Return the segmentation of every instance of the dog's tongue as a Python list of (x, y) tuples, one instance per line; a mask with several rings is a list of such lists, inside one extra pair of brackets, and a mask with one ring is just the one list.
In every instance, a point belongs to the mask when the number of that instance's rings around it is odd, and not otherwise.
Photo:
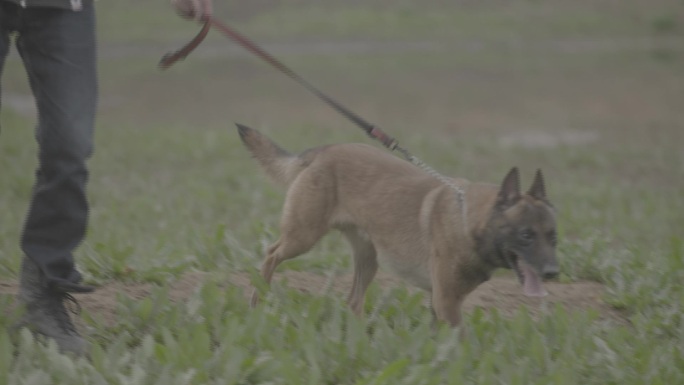
[(523, 291), (524, 295), (531, 297), (540, 297), (545, 296), (548, 294), (544, 288), (542, 287), (542, 283), (538, 275), (534, 269), (522, 260), (519, 260), (519, 266), (522, 271), (524, 278), (523, 287)]

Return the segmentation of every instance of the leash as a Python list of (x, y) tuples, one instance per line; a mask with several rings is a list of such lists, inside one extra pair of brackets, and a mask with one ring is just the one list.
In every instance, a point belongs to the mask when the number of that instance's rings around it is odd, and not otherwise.
[(405, 148), (399, 145), (398, 141), (374, 125), (368, 122), (321, 91), (275, 58), (267, 52), (240, 33), (212, 17), (207, 17), (199, 33), (188, 43), (178, 50), (164, 55), (159, 63), (159, 67), (164, 70), (170, 67), (176, 62), (185, 58), (205, 39), (211, 27), (216, 28), (229, 38), (274, 67), (308, 90), (328, 105), (337, 111), (366, 132), (368, 136), (380, 142), (391, 151), (397, 151), (408, 161), (423, 170), (455, 191), (461, 210), (464, 228), (467, 228), (467, 209), (464, 190), (449, 179), (412, 154)]

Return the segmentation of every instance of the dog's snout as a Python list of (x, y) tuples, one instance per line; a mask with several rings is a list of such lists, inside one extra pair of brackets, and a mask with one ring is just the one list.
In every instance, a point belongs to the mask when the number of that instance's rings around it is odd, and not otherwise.
[(559, 274), (559, 270), (558, 266), (546, 266), (543, 270), (542, 274), (544, 280), (548, 280), (556, 278)]
[(552, 271), (554, 272), (544, 272), (543, 278), (546, 280), (550, 280), (555, 278), (560, 274), (556, 271)]

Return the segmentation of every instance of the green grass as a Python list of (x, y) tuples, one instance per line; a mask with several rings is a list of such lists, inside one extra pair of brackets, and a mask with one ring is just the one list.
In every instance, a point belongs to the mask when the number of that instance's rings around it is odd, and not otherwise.
[[(90, 187), (92, 213), (88, 238), (76, 254), (89, 282), (158, 283), (149, 298), (135, 299), (120, 293), (111, 320), (85, 310), (83, 317), (93, 350), (90, 360), (74, 360), (57, 354), (55, 346), (36, 343), (30, 334), (10, 332), (16, 313), (0, 311), (0, 383), (159, 384), (684, 384), (684, 187), (684, 78), (682, 49), (667, 47), (657, 50), (629, 47), (570, 52), (537, 45), (540, 40), (650, 38), (657, 44), (682, 31), (673, 15), (682, 10), (678, 2), (623, 1), (618, 5), (591, 8), (593, 2), (486, 1), (458, 8), (429, 1), (424, 7), (412, 2), (339, 5), (299, 1), (290, 6), (265, 6), (257, 12), (229, 1), (217, 10), (258, 39), (291, 41), (380, 40), (467, 41), (521, 39), (521, 47), (491, 44), (475, 50), (447, 49), (440, 51), (325, 55), (289, 52), (279, 55), (297, 72), (397, 138), (414, 153), (441, 171), (475, 180), (498, 181), (512, 165), (519, 165), (526, 185), (537, 167), (544, 168), (550, 197), (559, 211), (560, 252), (564, 281), (595, 280), (607, 286), (604, 301), (625, 312), (629, 325), (606, 322), (597, 313), (553, 308), (536, 321), (522, 308), (512, 318), (478, 310), (466, 315), (464, 338), (445, 327), (433, 332), (422, 297), (400, 288), (385, 292), (372, 285), (364, 319), (353, 317), (337, 293), (302, 293), (277, 284), (259, 307), (250, 310), (240, 290), (226, 282), (229, 272), (255, 273), (265, 246), (275, 239), (283, 193), (266, 181), (239, 142), (233, 121), (260, 128), (292, 151), (325, 143), (369, 140), (359, 131), (283, 76), (251, 57), (193, 56), (167, 72), (156, 71), (156, 54), (186, 39), (197, 28), (175, 19), (163, 2), (141, 4), (141, 13), (132, 13), (132, 2), (98, 2), (102, 43), (149, 47), (143, 54), (101, 55), (101, 101)], [(20, 115), (3, 97), (0, 143), (0, 280), (15, 279), (21, 253), (17, 245), (36, 166), (32, 116)], [(282, 267), (324, 274), (349, 269), (346, 244), (333, 234), (305, 256)], [(212, 272), (187, 302), (171, 302), (167, 283), (192, 270)], [(518, 142), (529, 132), (555, 136), (575, 132), (591, 133), (588, 143), (535, 146)], [(3, 76), (3, 96), (29, 94), (16, 54), (7, 63)], [(9, 308), (12, 297), (2, 295), (0, 308)], [(132, 28), (122, 28), (119, 20), (131, 16)]]

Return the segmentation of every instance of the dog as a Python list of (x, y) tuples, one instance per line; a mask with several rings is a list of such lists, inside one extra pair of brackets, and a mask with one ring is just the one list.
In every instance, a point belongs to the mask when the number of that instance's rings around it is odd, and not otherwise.
[[(496, 268), (513, 269), (522, 285), (524, 294), (530, 296), (546, 296), (542, 281), (556, 276), (560, 273), (555, 251), (557, 242), (555, 210), (547, 197), (542, 171), (538, 170), (528, 191), (523, 195), (520, 190), (519, 171), (515, 166), (508, 172), (500, 185), (470, 182), (460, 178), (449, 179), (464, 192), (462, 201), (454, 189), (410, 163), (370, 145), (351, 143), (327, 145), (310, 149), (298, 154), (289, 153), (257, 130), (237, 124), (241, 140), (270, 178), (287, 189), (280, 225), (280, 238), (269, 247), (260, 273), (268, 285), (278, 264), (307, 252), (327, 233), (333, 229), (339, 230), (351, 245), (354, 263), (353, 284), (347, 300), (353, 312), (360, 316), (363, 310), (366, 290), (376, 274), (379, 264), (404, 280), (430, 293), (433, 314), (437, 320), (460, 326), (462, 302), (477, 286), (488, 280)], [(256, 289), (251, 298), (252, 307), (259, 301)]]

